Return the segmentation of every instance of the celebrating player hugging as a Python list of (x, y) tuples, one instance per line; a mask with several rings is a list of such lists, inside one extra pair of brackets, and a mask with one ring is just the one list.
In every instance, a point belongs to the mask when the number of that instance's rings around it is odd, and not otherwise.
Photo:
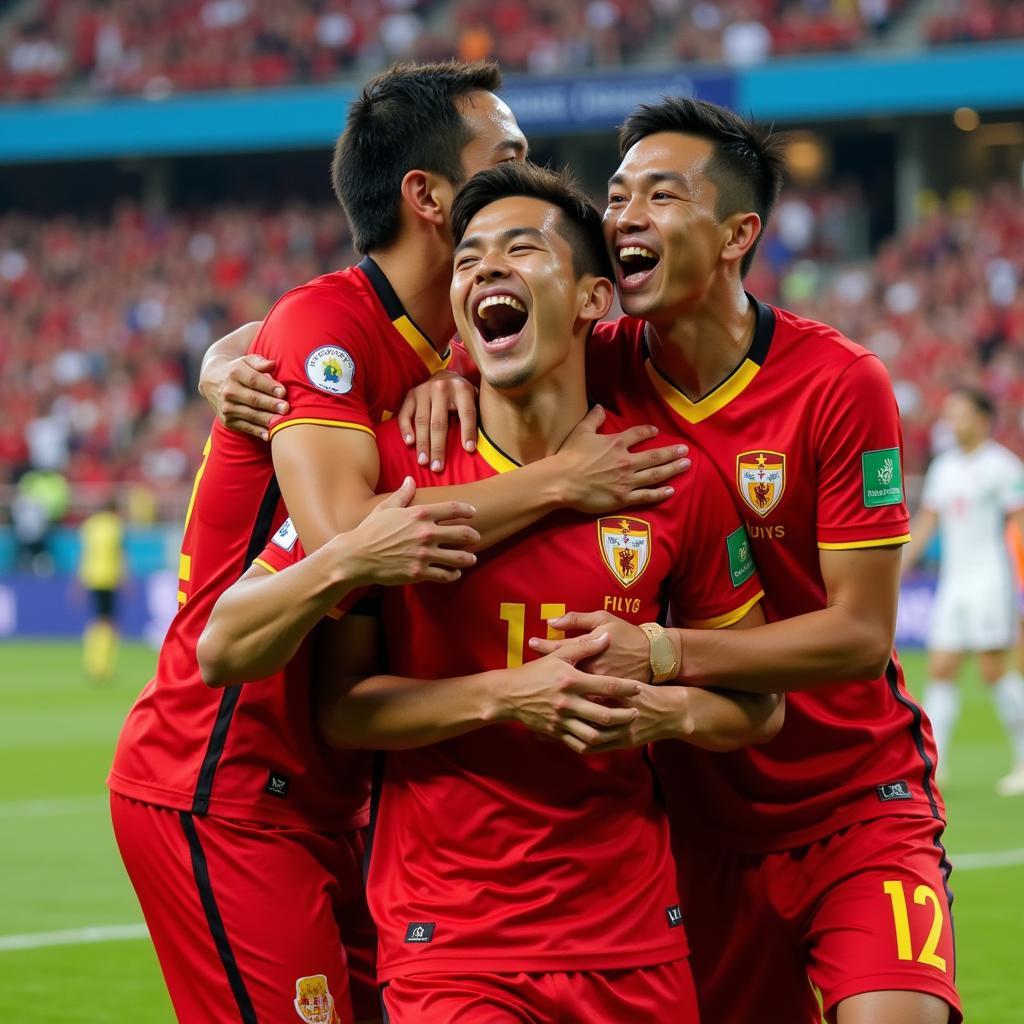
[[(181, 563), (180, 604), (156, 673), (128, 718), (110, 779), (115, 830), (181, 1021), (305, 1022), (673, 1024), (944, 1024), (960, 1022), (935, 744), (892, 649), (902, 545), (909, 539), (897, 405), (879, 360), (830, 328), (758, 302), (741, 284), (782, 181), (777, 142), (723, 108), (687, 98), (638, 108), (625, 122), (604, 220), (567, 178), (522, 162), (527, 148), (490, 65), (401, 65), (367, 84), (335, 151), (334, 180), (363, 262), (289, 292), (267, 316), (213, 346), (202, 385), (219, 413), (191, 499)], [(604, 323), (616, 289), (626, 317)]]

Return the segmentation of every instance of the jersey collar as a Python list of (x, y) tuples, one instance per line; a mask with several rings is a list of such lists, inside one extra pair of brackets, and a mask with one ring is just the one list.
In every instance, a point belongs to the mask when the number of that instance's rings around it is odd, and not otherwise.
[(394, 327), (422, 361), (432, 375), (447, 367), (452, 356), (450, 344), (443, 354), (439, 354), (427, 337), (409, 316), (384, 273), (370, 256), (364, 256), (357, 268), (365, 275)]
[(478, 423), (477, 454), (493, 469), (498, 473), (505, 473), (520, 468), (520, 464), (514, 460), (498, 447), (488, 436), (484, 430), (482, 425)]
[(744, 391), (757, 374), (766, 360), (774, 332), (775, 324), (775, 311), (747, 293), (755, 312), (755, 327), (751, 346), (743, 360), (729, 376), (707, 394), (696, 401), (690, 399), (672, 383), (670, 379), (656, 367), (651, 357), (645, 328), (644, 347), (646, 355), (645, 368), (649, 378), (660, 397), (681, 417), (691, 423), (699, 423), (727, 405)]

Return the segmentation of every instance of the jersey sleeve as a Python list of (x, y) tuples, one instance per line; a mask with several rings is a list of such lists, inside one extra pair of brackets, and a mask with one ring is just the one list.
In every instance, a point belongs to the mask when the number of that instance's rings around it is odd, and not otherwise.
[[(270, 573), (275, 574), (301, 561), (306, 555), (292, 520), (288, 517), (253, 562)], [(362, 587), (352, 590), (332, 609), (325, 614), (328, 618), (338, 619), (358, 605), (363, 606), (376, 599), (375, 588)]]
[(888, 374), (876, 356), (863, 355), (846, 367), (827, 395), (816, 426), (815, 450), (817, 466), (817, 547), (837, 550), (903, 544), (910, 539), (902, 466), (902, 432), (898, 410)]
[(307, 287), (290, 292), (279, 300), (268, 315), (254, 342), (253, 351), (277, 362), (274, 375), (286, 389), (289, 412), (271, 419), (270, 436), (291, 425), (307, 423), (350, 428), (374, 434), (369, 395), (371, 358), (370, 347), (353, 311), (348, 313), (344, 303), (317, 293), (314, 289)]
[(724, 628), (742, 620), (764, 595), (754, 563), (748, 538), (732, 496), (724, 481), (709, 459), (701, 454), (690, 469), (690, 497), (682, 534), (679, 538), (681, 555), (670, 581), (670, 598), (673, 623), (689, 628)]

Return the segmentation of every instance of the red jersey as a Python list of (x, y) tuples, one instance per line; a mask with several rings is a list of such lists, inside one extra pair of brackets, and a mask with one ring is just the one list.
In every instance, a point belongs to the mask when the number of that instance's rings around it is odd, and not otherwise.
[[(120, 795), (180, 810), (270, 822), (357, 828), (367, 820), (365, 773), (354, 769), (353, 757), (330, 755), (312, 725), (303, 651), (287, 673), (244, 685), (214, 691), (202, 682), (195, 649), (216, 600), (247, 568), (286, 518), (268, 444), (214, 424), (188, 507), (179, 571), (179, 608), (161, 648), (155, 678), (146, 686), (127, 716), (108, 783)], [(277, 361), (275, 374), (287, 390), (290, 412), (272, 423), (272, 434), (296, 423), (317, 423), (368, 431), (397, 410), (407, 391), (447, 364), (409, 319), (380, 269), (367, 257), (357, 267), (320, 277), (286, 294), (272, 307), (254, 343), (253, 351)]]
[[(368, 880), (368, 899), (380, 934), (380, 979), (434, 971), (546, 971), (622, 969), (671, 961), (687, 954), (665, 824), (645, 750), (584, 757), (517, 724), (499, 724), (433, 746), (387, 754)], [(707, 459), (698, 454), (672, 499), (650, 509), (597, 517), (561, 512), (481, 554), (478, 563), (456, 584), (384, 588), (383, 613), (391, 671), (427, 680), (515, 667), (534, 656), (526, 642), (531, 636), (559, 636), (544, 621), (569, 609), (607, 608), (636, 623), (663, 618), (668, 603), (676, 616), (696, 625), (725, 625), (742, 618), (762, 594), (729, 492)], [(463, 451), (456, 431), (450, 432), (442, 480), (419, 465), (396, 431), (388, 428), (379, 435), (382, 489), (394, 488), (408, 474), (423, 486), (474, 482), (516, 467), (481, 431), (476, 456)], [(625, 427), (609, 416), (605, 432)]]
[[(830, 328), (754, 301), (757, 321), (749, 355), (727, 380), (699, 402), (688, 400), (650, 360), (643, 322), (628, 318), (597, 326), (588, 349), (588, 378), (591, 394), (634, 422), (650, 422), (704, 449), (730, 484), (744, 520), (766, 591), (764, 610), (770, 622), (825, 608), (826, 590), (819, 567), (819, 549), (849, 549), (906, 543), (910, 535), (901, 471), (902, 431), (890, 381), (879, 359)], [(742, 849), (765, 851), (799, 846), (868, 818), (889, 815), (945, 816), (942, 800), (934, 784), (935, 749), (928, 724), (907, 690), (895, 653), (883, 677), (787, 694), (786, 723), (772, 743), (727, 754), (708, 754), (680, 744), (660, 745), (654, 755), (670, 800), (676, 798), (680, 823), (709, 827), (717, 841)]]

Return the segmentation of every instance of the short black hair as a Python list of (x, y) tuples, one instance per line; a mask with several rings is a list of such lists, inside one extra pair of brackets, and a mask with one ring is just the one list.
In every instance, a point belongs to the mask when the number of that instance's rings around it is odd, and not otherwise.
[(522, 163), (504, 163), (480, 172), (472, 177), (456, 196), (451, 213), (452, 230), (456, 245), (460, 243), (473, 217), (481, 210), (492, 203), (508, 197), (534, 198), (560, 208), (559, 232), (570, 244), (573, 256), (573, 268), (577, 278), (587, 274), (612, 278), (613, 271), (604, 240), (600, 212), (567, 171), (558, 172), (526, 162)]
[(964, 398), (972, 404), (975, 410), (990, 420), (994, 419), (996, 412), (996, 406), (990, 395), (981, 389), (968, 386), (962, 386), (954, 389), (952, 393)]
[(782, 185), (784, 162), (780, 137), (721, 106), (698, 99), (666, 96), (660, 104), (641, 104), (626, 119), (619, 131), (620, 157), (624, 157), (631, 147), (647, 136), (662, 132), (673, 132), (702, 138), (712, 143), (713, 153), (705, 172), (718, 188), (716, 215), (721, 220), (736, 212), (755, 211), (760, 218), (763, 230), (741, 262), (741, 275), (745, 275), (749, 269)]
[(332, 167), (332, 187), (350, 222), (355, 250), (364, 253), (388, 246), (398, 234), (402, 179), (412, 169), (438, 173), (458, 186), (465, 179), (460, 152), (472, 139), (472, 132), (454, 102), (473, 91), (495, 92), (501, 86), (501, 74), (495, 62), (483, 61), (471, 63), (451, 61), (430, 64), (398, 63), (369, 81), (351, 106), (344, 131), (336, 143)]

